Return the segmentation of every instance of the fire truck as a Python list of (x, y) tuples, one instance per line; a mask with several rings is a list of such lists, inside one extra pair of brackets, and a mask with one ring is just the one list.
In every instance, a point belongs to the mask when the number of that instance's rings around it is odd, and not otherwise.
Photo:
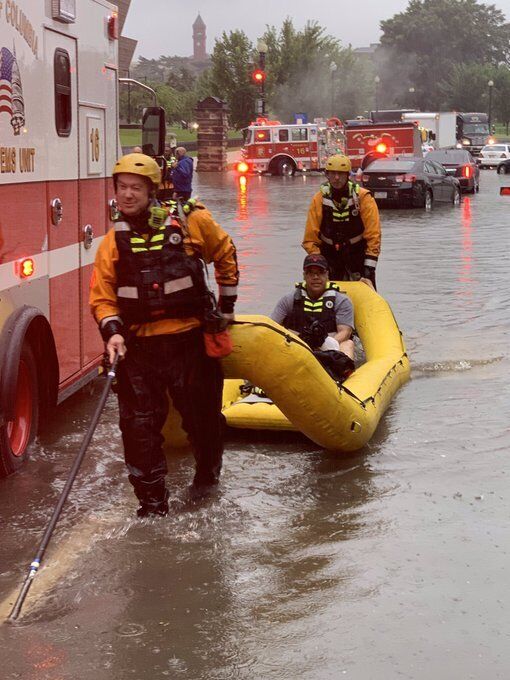
[(346, 154), (350, 157), (354, 169), (359, 168), (363, 159), (367, 153), (372, 152), (389, 155), (397, 155), (422, 156), (422, 134), (417, 124), (413, 122), (373, 123), (366, 120), (345, 121)]
[(275, 175), (294, 175), (296, 171), (323, 170), (326, 158), (335, 153), (345, 153), (345, 140), (343, 126), (338, 118), (331, 118), (324, 122), (300, 124), (284, 124), (264, 118), (258, 118), (252, 124), (243, 130), (244, 142), (242, 157), (249, 170), (256, 173), (269, 173)]
[(88, 293), (95, 252), (111, 221), (109, 199), (114, 196), (110, 170), (118, 156), (117, 65), (117, 16), (115, 6), (103, 0), (0, 0), (0, 474), (7, 475), (24, 462), (46, 410), (79, 389), (95, 374), (104, 347), (89, 310)]

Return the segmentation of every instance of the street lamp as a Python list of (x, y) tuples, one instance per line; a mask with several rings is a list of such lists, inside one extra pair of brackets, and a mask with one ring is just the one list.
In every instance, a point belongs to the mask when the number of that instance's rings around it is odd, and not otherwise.
[(374, 78), (375, 88), (375, 104), (376, 112), (378, 112), (378, 92), (380, 80), (380, 78), (377, 74)]
[(260, 86), (260, 112), (263, 118), (266, 114), (265, 99), (265, 67), (266, 55), (268, 51), (268, 47), (263, 39), (259, 39), (257, 43), (257, 50), (259, 54), (259, 68), (264, 75), (261, 81)]
[(495, 83), (491, 80), (488, 81), (489, 93), (489, 101), (488, 116), (489, 134), (491, 133), (491, 129), (492, 109), (492, 95), (494, 84)]
[(334, 95), (335, 91), (334, 78), (335, 73), (338, 67), (336, 63), (335, 62), (331, 62), (329, 68), (331, 75), (331, 116), (334, 116), (335, 112), (334, 111)]

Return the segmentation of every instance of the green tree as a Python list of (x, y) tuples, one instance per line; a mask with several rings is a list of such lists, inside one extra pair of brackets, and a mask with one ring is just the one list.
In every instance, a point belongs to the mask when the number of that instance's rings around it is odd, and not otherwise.
[(237, 30), (229, 33), (223, 32), (221, 39), (216, 41), (212, 57), (212, 65), (210, 77), (208, 84), (211, 89), (209, 93), (226, 101), (230, 109), (230, 117), (233, 125), (238, 129), (247, 125), (254, 116), (257, 89), (251, 82), (251, 73), (253, 68), (254, 54), (254, 48), (251, 42), (243, 31)]
[(441, 107), (444, 97), (444, 89), (438, 88), (438, 83), (448, 78), (458, 64), (484, 63), (495, 66), (510, 62), (510, 24), (506, 23), (504, 14), (493, 5), (486, 5), (473, 0), (411, 0), (406, 10), (381, 23), (382, 32), (379, 67), (381, 79), (381, 90), (397, 101), (410, 86), (415, 88), (415, 104), (423, 109), (434, 110)]
[(269, 27), (264, 36), (268, 48), (266, 65), (268, 74), (266, 91), (270, 108), (276, 115), (284, 120), (290, 120), (294, 112), (307, 112), (310, 118), (334, 115), (344, 118), (351, 117), (365, 109), (369, 96), (369, 67), (358, 59), (350, 48), (342, 48), (339, 41), (325, 33), (325, 29), (315, 22), (308, 22), (302, 30), (296, 30), (291, 19), (286, 19), (279, 32), (275, 27)]

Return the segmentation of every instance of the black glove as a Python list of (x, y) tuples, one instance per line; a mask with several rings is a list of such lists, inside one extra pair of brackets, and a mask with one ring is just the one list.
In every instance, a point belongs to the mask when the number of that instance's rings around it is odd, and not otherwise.
[(301, 332), (300, 337), (313, 349), (318, 349), (324, 342), (328, 334), (323, 323), (317, 320), (315, 320), (306, 328)]
[(370, 280), (375, 288), (376, 288), (375, 275), (375, 271), (376, 273), (375, 267), (371, 267), (366, 265), (364, 265), (363, 277)]
[(124, 325), (120, 319), (111, 319), (102, 326), (100, 326), (100, 332), (105, 343), (108, 343), (109, 339), (115, 334), (119, 334), (126, 338), (126, 329)]

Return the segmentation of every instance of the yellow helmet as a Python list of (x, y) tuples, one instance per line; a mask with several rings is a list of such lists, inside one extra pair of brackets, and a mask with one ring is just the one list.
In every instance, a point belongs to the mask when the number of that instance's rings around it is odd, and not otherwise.
[(113, 176), (118, 174), (125, 173), (140, 175), (147, 178), (157, 189), (161, 181), (161, 169), (155, 160), (149, 156), (142, 153), (131, 153), (120, 158), (115, 165), (113, 171)]
[(346, 155), (337, 154), (336, 155), (330, 156), (327, 160), (325, 168), (326, 171), (341, 172), (351, 172), (352, 166), (350, 159)]

